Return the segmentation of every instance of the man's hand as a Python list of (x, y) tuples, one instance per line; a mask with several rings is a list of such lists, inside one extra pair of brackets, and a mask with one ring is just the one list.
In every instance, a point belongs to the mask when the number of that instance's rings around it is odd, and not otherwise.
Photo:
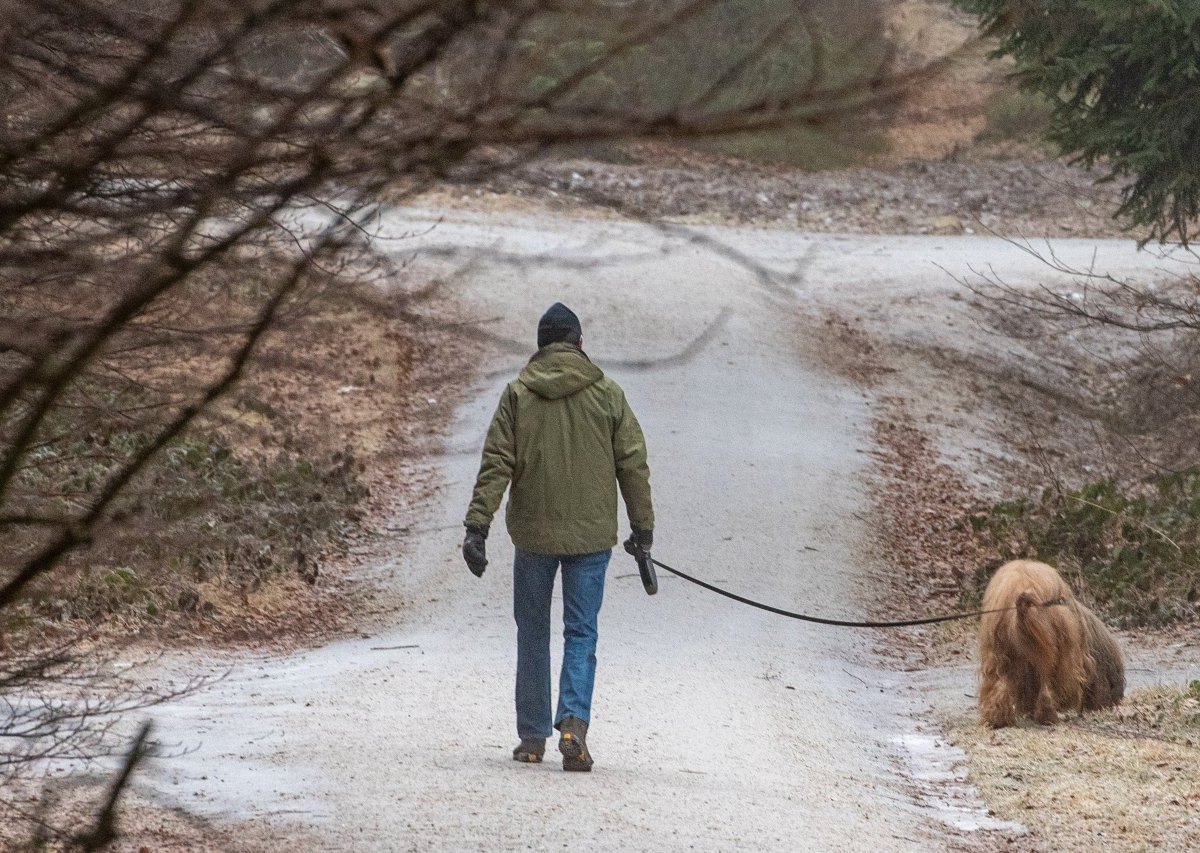
[(486, 540), (488, 533), (488, 527), (470, 526), (467, 530), (462, 547), (463, 557), (470, 571), (477, 577), (482, 577), (487, 564), (486, 553)]
[(650, 530), (641, 530), (634, 528), (629, 537), (624, 543), (624, 547), (627, 553), (638, 557), (639, 552), (645, 553), (650, 551), (653, 543), (653, 532)]

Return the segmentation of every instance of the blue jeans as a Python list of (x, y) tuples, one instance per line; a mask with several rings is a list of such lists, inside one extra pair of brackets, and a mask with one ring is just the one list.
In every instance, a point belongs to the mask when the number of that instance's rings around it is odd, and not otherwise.
[(550, 668), (551, 600), (558, 567), (562, 566), (564, 648), (560, 675), (558, 708), (553, 720), (555, 728), (568, 715), (589, 722), (596, 666), (597, 620), (603, 598), (605, 574), (612, 550), (580, 555), (542, 555), (516, 549), (514, 561), (514, 615), (517, 626), (517, 665), (515, 697), (518, 735), (523, 738), (548, 738), (551, 733), (551, 677)]

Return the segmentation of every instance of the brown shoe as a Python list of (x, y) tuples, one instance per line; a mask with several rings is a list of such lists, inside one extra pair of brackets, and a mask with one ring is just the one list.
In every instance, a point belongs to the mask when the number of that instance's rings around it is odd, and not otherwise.
[(587, 772), (591, 770), (594, 762), (586, 745), (586, 735), (588, 728), (588, 723), (575, 717), (565, 717), (560, 724), (560, 737), (558, 748), (563, 756), (563, 769), (567, 771), (578, 771)]
[(519, 744), (513, 751), (513, 760), (526, 763), (542, 763), (545, 747), (545, 738), (522, 738)]

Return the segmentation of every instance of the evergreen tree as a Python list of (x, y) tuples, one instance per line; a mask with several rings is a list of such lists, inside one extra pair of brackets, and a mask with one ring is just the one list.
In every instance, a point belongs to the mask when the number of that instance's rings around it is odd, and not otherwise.
[(1049, 136), (1067, 155), (1090, 167), (1097, 164), (1108, 171), (1107, 178), (1131, 178), (1117, 215), (1131, 226), (1149, 228), (1147, 241), (1179, 239), (1186, 244), (1200, 212), (1200, 2), (1189, 0), (954, 0), (955, 5), (978, 16), (985, 32), (1001, 39), (992, 56), (1014, 58), (1020, 83), (1049, 97), (1053, 106)]

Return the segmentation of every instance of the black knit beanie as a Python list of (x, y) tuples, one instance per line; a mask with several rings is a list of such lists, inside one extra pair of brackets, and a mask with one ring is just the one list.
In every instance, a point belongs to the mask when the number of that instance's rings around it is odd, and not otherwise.
[(581, 324), (575, 313), (561, 303), (556, 302), (542, 316), (539, 321), (537, 331), (537, 345), (539, 349), (555, 342), (579, 343), (582, 337)]

